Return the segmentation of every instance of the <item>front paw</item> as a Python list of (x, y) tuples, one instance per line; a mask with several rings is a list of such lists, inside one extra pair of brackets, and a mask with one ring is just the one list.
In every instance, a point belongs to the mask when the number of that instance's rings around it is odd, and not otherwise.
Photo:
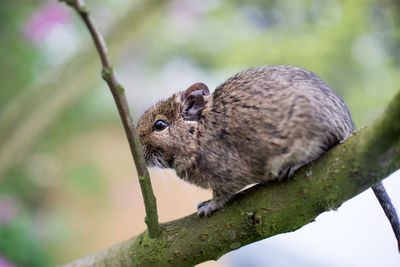
[(212, 200), (208, 200), (206, 201), (202, 201), (198, 203), (197, 208), (198, 209), (199, 209), (211, 201)]
[(198, 211), (197, 213), (200, 217), (205, 216), (210, 216), (212, 212), (223, 207), (221, 205), (212, 199), (211, 200), (200, 202), (197, 206)]

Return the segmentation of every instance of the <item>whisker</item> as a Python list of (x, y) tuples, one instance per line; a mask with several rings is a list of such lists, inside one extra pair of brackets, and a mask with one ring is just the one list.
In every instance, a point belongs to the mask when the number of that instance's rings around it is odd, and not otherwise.
[(167, 162), (159, 156), (158, 155), (158, 160), (164, 168), (171, 168)]
[(188, 181), (189, 179), (188, 174), (186, 168), (185, 170), (185, 174), (186, 178), (185, 176), (185, 181)]
[(148, 167), (155, 167), (155, 166), (154, 162), (152, 158), (146, 158), (146, 163)]
[(153, 155), (154, 162), (156, 166), (156, 167), (161, 168), (163, 168), (162, 164), (160, 163), (158, 155)]

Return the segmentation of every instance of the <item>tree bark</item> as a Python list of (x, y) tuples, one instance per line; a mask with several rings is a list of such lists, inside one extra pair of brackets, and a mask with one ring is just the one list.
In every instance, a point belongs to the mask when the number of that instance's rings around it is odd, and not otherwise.
[(65, 266), (90, 266), (94, 265), (105, 266), (191, 266), (209, 260), (215, 260), (226, 253), (239, 248), (247, 244), (279, 234), (294, 231), (311, 222), (321, 213), (338, 208), (342, 203), (367, 189), (400, 168), (400, 93), (398, 93), (381, 117), (368, 126), (356, 132), (344, 142), (335, 147), (320, 158), (298, 170), (290, 180), (254, 186), (238, 194), (221, 210), (214, 213), (211, 217), (201, 218), (194, 214), (161, 225), (161, 237), (152, 240), (146, 231), (131, 239), (71, 263)]

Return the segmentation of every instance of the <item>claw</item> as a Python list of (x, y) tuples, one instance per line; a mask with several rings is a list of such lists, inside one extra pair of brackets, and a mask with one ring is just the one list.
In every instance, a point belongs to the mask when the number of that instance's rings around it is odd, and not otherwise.
[(200, 217), (207, 216), (211, 216), (212, 212), (222, 207), (216, 203), (212, 200), (207, 200), (209, 201), (204, 201), (199, 203), (197, 207), (198, 208), (198, 212), (197, 213)]
[(208, 201), (203, 201), (198, 203), (197, 208), (198, 209), (199, 209), (205, 205), (212, 200), (206, 200)]

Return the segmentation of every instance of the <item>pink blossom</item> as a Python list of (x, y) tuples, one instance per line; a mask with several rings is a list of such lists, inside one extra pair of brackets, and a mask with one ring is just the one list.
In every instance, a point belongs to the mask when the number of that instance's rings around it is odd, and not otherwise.
[[(13, 220), (17, 215), (17, 206), (14, 200), (10, 197), (6, 196), (1, 196), (0, 194), (0, 225), (3, 223)], [(0, 267), (2, 267), (1, 262), (0, 260)]]
[(24, 36), (30, 41), (35, 43), (39, 42), (45, 38), (56, 26), (60, 24), (64, 24), (69, 22), (71, 18), (71, 12), (66, 5), (60, 3), (55, 1), (47, 1), (39, 7), (35, 13), (33, 14), (27, 22), (24, 29)]
[(0, 255), (0, 267), (15, 267), (15, 265), (14, 265), (8, 261)]

